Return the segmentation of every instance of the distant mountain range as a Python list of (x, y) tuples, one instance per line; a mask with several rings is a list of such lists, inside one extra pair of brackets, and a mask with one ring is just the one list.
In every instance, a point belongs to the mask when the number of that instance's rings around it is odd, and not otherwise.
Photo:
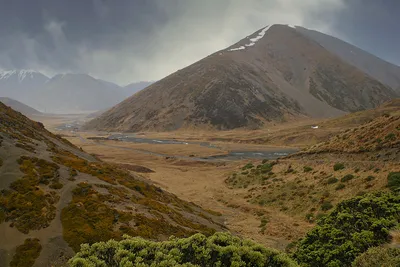
[(10, 71), (0, 71), (0, 96), (15, 99), (43, 112), (52, 113), (65, 113), (104, 110), (120, 102), (134, 93), (142, 89), (151, 84), (151, 82), (143, 82), (130, 84), (126, 87), (121, 87), (113, 83), (94, 78), (86, 74), (62, 74), (56, 75), (52, 78), (49, 78), (39, 72), (28, 70), (14, 70)]
[(153, 84), (112, 108), (87, 124), (85, 129), (128, 131), (143, 131), (147, 130), (166, 131), (187, 128), (208, 127), (221, 130), (245, 127), (257, 128), (272, 123), (307, 117), (332, 117), (347, 113), (376, 107), (382, 103), (399, 96), (400, 68), (391, 64), (336, 38), (314, 31), (299, 27), (284, 25), (272, 25), (259, 30), (226, 49), (217, 52)]

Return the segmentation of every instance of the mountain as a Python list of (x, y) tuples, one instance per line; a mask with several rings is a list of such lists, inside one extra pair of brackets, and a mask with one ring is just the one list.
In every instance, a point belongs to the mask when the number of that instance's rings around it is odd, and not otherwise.
[(335, 54), (341, 58), (344, 61), (358, 68), (372, 77), (400, 92), (400, 67), (383, 60), (361, 49), (339, 39), (319, 32), (301, 27), (296, 27), (296, 30), (307, 36), (317, 42), (330, 52)]
[(85, 74), (60, 74), (55, 76), (43, 85), (40, 92), (40, 97), (36, 101), (36, 106), (40, 107), (40, 109), (46, 109), (47, 112), (64, 113), (82, 111), (93, 111), (111, 107), (124, 99), (125, 95), (122, 89), (118, 86), (109, 82), (102, 81)]
[(0, 71), (0, 96), (7, 97), (20, 101), (24, 103), (29, 103), (32, 95), (36, 94), (37, 91), (49, 78), (41, 73), (31, 70), (12, 70), (10, 71)]
[(21, 114), (0, 103), (0, 260), (0, 266), (61, 266), (65, 266), (67, 259), (80, 249), (80, 244), (104, 241), (111, 239), (122, 240), (123, 233), (155, 240), (164, 240), (171, 235), (178, 237), (188, 236), (198, 232), (210, 234), (217, 230), (223, 230), (219, 217), (210, 213), (191, 203), (186, 202), (167, 192), (151, 184), (144, 178), (99, 160), (76, 147), (64, 139), (47, 131), (42, 124), (30, 120)]
[(149, 86), (86, 124), (86, 129), (129, 131), (158, 130), (162, 131), (182, 128), (207, 127), (218, 129), (230, 129), (242, 127), (256, 128), (272, 122), (278, 122), (305, 117), (330, 117), (375, 107), (384, 102), (396, 97), (398, 93), (352, 65), (346, 62), (303, 33), (295, 27), (284, 25), (275, 25), (263, 28), (226, 49), (217, 52)]
[(35, 115), (41, 114), (42, 113), (35, 109), (22, 103), (13, 99), (4, 97), (0, 97), (0, 102), (1, 102), (7, 106), (19, 112), (20, 112), (26, 116)]
[(11, 98), (24, 103), (36, 109), (50, 113), (68, 113), (103, 110), (111, 107), (131, 95), (118, 85), (110, 82), (94, 78), (85, 74), (59, 74), (50, 79), (39, 72), (23, 70), (13, 70), (0, 72), (0, 96)]

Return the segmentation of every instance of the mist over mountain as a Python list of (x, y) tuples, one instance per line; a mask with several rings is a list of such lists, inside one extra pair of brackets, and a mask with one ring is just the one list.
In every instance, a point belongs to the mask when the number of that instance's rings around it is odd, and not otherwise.
[(15, 70), (11, 71), (0, 71), (0, 96), (12, 98), (43, 112), (50, 113), (65, 113), (88, 112), (107, 109), (120, 102), (134, 93), (142, 89), (152, 83), (146, 82), (133, 83), (126, 87), (122, 87), (116, 84), (106, 81), (94, 78), (86, 74), (58, 74), (51, 78), (49, 78), (39, 72), (30, 70)]

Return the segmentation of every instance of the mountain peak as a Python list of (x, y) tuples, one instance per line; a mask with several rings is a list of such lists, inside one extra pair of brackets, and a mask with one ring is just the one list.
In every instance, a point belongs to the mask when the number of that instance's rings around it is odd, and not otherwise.
[(230, 52), (236, 51), (245, 50), (256, 45), (259, 41), (263, 39), (270, 28), (280, 27), (281, 26), (285, 26), (290, 28), (295, 29), (300, 26), (297, 26), (289, 24), (271, 24), (273, 25), (268, 25), (262, 28), (250, 35), (233, 45), (229, 47), (228, 47), (227, 51)]
[(242, 45), (238, 46), (234, 45), (234, 47), (227, 50), (230, 52), (232, 51), (245, 50), (247, 46), (248, 47), (254, 46), (257, 42), (263, 38), (270, 27), (270, 25), (261, 29), (252, 35), (247, 37), (246, 39), (248, 39), (248, 42)]
[(272, 123), (307, 117), (316, 118), (337, 116), (341, 114), (375, 107), (383, 102), (394, 98), (396, 94), (389, 88), (343, 60), (300, 32), (302, 28), (292, 25), (275, 24), (264, 27), (224, 50), (215, 53), (155, 83), (117, 105), (86, 125), (86, 129), (126, 131), (166, 131), (184, 128), (210, 127), (222, 130), (247, 127), (256, 128)]

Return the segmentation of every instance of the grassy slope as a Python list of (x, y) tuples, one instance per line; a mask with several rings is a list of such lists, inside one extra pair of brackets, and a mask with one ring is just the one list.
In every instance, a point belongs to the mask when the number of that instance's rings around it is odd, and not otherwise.
[[(166, 239), (169, 235), (188, 236), (196, 232), (210, 234), (224, 227), (214, 221), (219, 219), (195, 205), (181, 200), (175, 196), (150, 184), (140, 177), (119, 169), (115, 166), (102, 162), (80, 150), (67, 141), (47, 131), (42, 124), (30, 120), (0, 103), (0, 133), (1, 139), (0, 158), (3, 163), (0, 167), (0, 175), (6, 175), (9, 186), (4, 186), (0, 194), (0, 226), (7, 232), (12, 230), (14, 234), (7, 235), (7, 242), (0, 244), (0, 249), (12, 255), (0, 264), (9, 264), (15, 247), (21, 245), (21, 241), (29, 237), (37, 238), (43, 249), (37, 261), (38, 264), (50, 264), (50, 258), (61, 258), (59, 248), (50, 244), (57, 235), (76, 251), (81, 243), (103, 241), (113, 238), (119, 239), (126, 233), (135, 236), (141, 236), (158, 240)], [(23, 260), (32, 263), (32, 258)], [(70, 253), (66, 246), (65, 251)]]

